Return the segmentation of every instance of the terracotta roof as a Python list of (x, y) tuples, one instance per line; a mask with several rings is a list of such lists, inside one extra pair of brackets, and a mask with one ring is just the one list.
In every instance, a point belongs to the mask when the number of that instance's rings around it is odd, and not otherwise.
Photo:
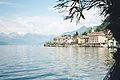
[(79, 37), (84, 39), (85, 38), (89, 38), (89, 36), (79, 36)]
[(88, 35), (93, 35), (102, 36), (106, 35), (102, 32), (90, 32), (92, 33), (88, 33)]

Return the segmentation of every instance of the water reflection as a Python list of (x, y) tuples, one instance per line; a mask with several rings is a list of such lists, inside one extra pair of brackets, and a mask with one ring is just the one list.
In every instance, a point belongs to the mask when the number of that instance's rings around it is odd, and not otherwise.
[(86, 80), (86, 77), (88, 78), (87, 80), (90, 80), (94, 78), (96, 80), (102, 80), (102, 78), (113, 63), (113, 60), (111, 54), (109, 52), (108, 48), (95, 48), (91, 47), (93, 48), (84, 47), (80, 48), (82, 47), (72, 47), (68, 48), (58, 47), (60, 48), (56, 48), (56, 53), (58, 56), (57, 55), (58, 60), (58, 64), (67, 69), (70, 69), (68, 73), (72, 73), (69, 75), (76, 77), (74, 76), (82, 77), (83, 80), (85, 77), (85, 80)]
[(23, 45), (25, 46), (0, 46), (0, 69), (0, 79), (2, 80), (6, 79), (11, 80), (30, 80), (28, 79), (35, 80), (48, 80), (50, 79), (55, 80), (53, 79), (62, 80), (102, 80), (110, 67), (113, 63), (112, 55), (111, 50), (107, 49), (107, 48), (81, 47), (43, 47), (35, 45), (33, 46), (27, 46)]
[(113, 61), (112, 58), (112, 54), (108, 52), (111, 51), (107, 48), (90, 48), (86, 47), (88, 48), (84, 47), (80, 48), (82, 47), (72, 47), (66, 48), (62, 47), (58, 47), (57, 49), (56, 47), (56, 51), (57, 57), (61, 63), (63, 63), (67, 62), (68, 64), (68, 62), (77, 63), (83, 63), (88, 61), (93, 63), (97, 63), (102, 62), (106, 63), (106, 60), (110, 60)]

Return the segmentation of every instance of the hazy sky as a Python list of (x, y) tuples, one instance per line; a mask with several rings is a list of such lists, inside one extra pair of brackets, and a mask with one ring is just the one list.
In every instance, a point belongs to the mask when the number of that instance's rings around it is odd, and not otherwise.
[(56, 1), (57, 0), (0, 0), (0, 32), (8, 33), (15, 32), (19, 34), (34, 33), (38, 34), (51, 35), (58, 35), (65, 32), (70, 31), (76, 30), (77, 29), (81, 27), (81, 26), (85, 26), (90, 27), (95, 25), (99, 25), (101, 22), (101, 18), (100, 18), (98, 13), (97, 10), (92, 9), (91, 11), (85, 12), (85, 14), (86, 20), (82, 20), (77, 26), (75, 22), (70, 23), (70, 21), (64, 21), (63, 18), (65, 15), (59, 13), (53, 9), (53, 6), (57, 4)]

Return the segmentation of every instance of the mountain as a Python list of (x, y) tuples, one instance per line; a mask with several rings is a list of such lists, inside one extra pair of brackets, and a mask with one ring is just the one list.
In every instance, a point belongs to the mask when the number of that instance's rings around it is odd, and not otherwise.
[(1, 45), (8, 44), (10, 45), (15, 44), (13, 45), (20, 44), (41, 44), (45, 43), (45, 42), (53, 39), (55, 37), (52, 35), (48, 35), (50, 36), (36, 34), (31, 34), (29, 33), (24, 35), (20, 35), (16, 33), (12, 33), (8, 34), (0, 33), (0, 45), (3, 44)]
[(0, 41), (0, 45), (7, 45), (7, 43), (5, 42)]
[(83, 26), (78, 29), (70, 32), (66, 32), (61, 35), (74, 35), (77, 31), (80, 35), (81, 34), (85, 32), (87, 32), (92, 28), (90, 27)]

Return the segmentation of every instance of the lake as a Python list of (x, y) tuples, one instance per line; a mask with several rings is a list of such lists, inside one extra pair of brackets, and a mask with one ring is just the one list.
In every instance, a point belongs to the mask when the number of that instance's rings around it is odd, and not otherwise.
[(43, 47), (39, 45), (1, 45), (0, 48), (0, 80), (102, 80), (109, 69), (113, 63), (112, 54), (111, 54), (109, 49), (108, 48), (104, 48), (86, 47), (87, 48), (83, 47)]

